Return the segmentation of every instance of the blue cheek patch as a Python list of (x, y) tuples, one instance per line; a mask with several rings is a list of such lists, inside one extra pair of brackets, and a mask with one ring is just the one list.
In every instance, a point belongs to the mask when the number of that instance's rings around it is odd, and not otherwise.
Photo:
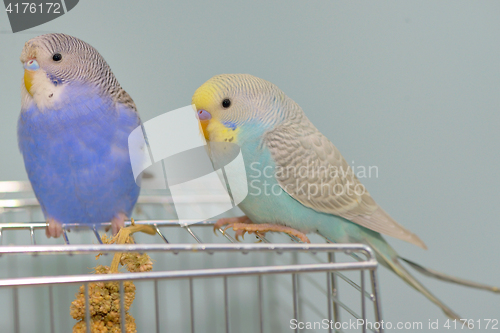
[(237, 128), (237, 124), (233, 122), (227, 121), (226, 121), (222, 123), (224, 126), (230, 129), (235, 130)]
[(54, 76), (47, 74), (47, 76), (54, 85), (57, 86), (63, 83), (62, 80)]

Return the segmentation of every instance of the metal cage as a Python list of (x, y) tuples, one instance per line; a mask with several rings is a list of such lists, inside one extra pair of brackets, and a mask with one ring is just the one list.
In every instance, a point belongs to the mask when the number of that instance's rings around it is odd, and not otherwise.
[[(100, 233), (102, 227), (67, 225), (61, 240), (50, 240), (37, 236), (45, 227), (42, 214), (27, 182), (2, 182), (0, 186), (1, 197), (0, 258), (0, 316), (4, 332), (68, 332), (76, 322), (69, 316), (69, 303), (80, 284), (88, 291), (90, 282), (120, 281), (121, 327), (124, 333), (124, 281), (133, 281), (138, 289), (130, 311), (136, 322), (138, 332), (283, 332), (287, 331), (380, 332), (381, 311), (376, 270), (377, 264), (371, 248), (360, 244), (333, 244), (315, 235), (311, 244), (304, 244), (286, 235), (270, 234), (256, 239), (249, 237), (243, 242), (237, 242), (231, 231), (216, 230), (217, 236), (213, 232), (214, 220), (181, 226), (177, 221), (168, 218), (171, 199), (162, 193), (143, 190), (134, 214), (144, 218), (134, 223), (153, 225), (156, 231), (156, 236), (135, 235), (136, 244), (124, 245), (102, 245)], [(96, 275), (88, 273), (96, 253), (146, 252), (155, 260), (153, 272)], [(90, 332), (88, 298), (86, 298), (87, 332)], [(105, 263), (111, 261), (111, 256), (105, 255), (98, 260)], [(207, 202), (217, 204), (217, 198), (207, 198)], [(68, 232), (78, 227), (80, 232)], [(23, 320), (26, 315), (31, 320)]]

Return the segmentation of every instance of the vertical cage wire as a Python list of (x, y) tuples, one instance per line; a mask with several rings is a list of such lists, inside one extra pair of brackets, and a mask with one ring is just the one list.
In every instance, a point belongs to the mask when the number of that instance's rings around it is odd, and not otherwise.
[[(346, 250), (355, 261), (351, 263), (336, 262), (335, 253), (340, 253), (338, 244), (324, 244), (337, 250), (319, 252), (326, 253), (326, 260), (321, 259), (316, 248), (301, 243), (294, 237), (281, 236), (287, 243), (305, 247), (303, 251), (291, 251), (291, 260), (289, 264), (278, 263), (274, 265), (262, 267), (258, 270), (254, 267), (222, 268), (215, 267), (208, 269), (209, 274), (200, 270), (188, 270), (180, 275), (173, 272), (165, 272), (159, 277), (153, 279), (150, 287), (153, 291), (154, 325), (156, 332), (160, 332), (165, 319), (161, 315), (160, 300), (169, 295), (160, 295), (159, 282), (172, 279), (183, 279), (188, 280), (190, 325), (191, 333), (196, 331), (196, 296), (193, 279), (211, 278), (213, 273), (222, 278), (222, 298), (224, 323), (223, 330), (231, 333), (231, 314), (233, 293), (229, 293), (229, 279), (236, 279), (251, 273), (257, 276), (255, 297), (257, 309), (257, 332), (266, 332), (266, 307), (269, 300), (264, 290), (264, 280), (266, 276), (283, 274), (285, 268), (293, 267), (307, 270), (290, 271), (289, 293), (291, 294), (290, 315), (297, 320), (302, 319), (305, 310), (324, 316), (331, 322), (341, 323), (341, 315), (358, 319), (368, 320), (368, 314), (373, 314), (374, 320), (378, 322), (382, 321), (379, 287), (376, 271), (376, 262), (374, 258), (366, 260), (360, 257), (369, 248), (357, 253), (352, 249)], [(240, 246), (231, 232), (225, 232), (220, 228), (214, 231), (221, 236), (214, 241), (218, 243), (225, 240), (226, 244), (235, 248), (213, 248), (213, 236), (208, 237), (205, 229), (213, 229), (214, 221), (205, 221), (182, 226), (175, 220), (163, 218), (152, 219), (155, 215), (146, 212), (149, 207), (163, 207), (172, 203), (171, 199), (152, 194), (141, 196), (136, 209), (149, 218), (134, 223), (151, 225), (157, 233), (154, 244), (142, 248), (143, 252), (160, 251), (153, 246), (172, 246), (161, 250), (175, 254), (187, 251), (181, 247), (176, 247), (176, 239), (171, 235), (171, 230), (183, 230), (190, 240), (203, 247), (197, 248), (198, 253), (205, 252), (209, 254), (224, 252), (245, 254), (252, 253), (262, 245), (274, 246), (270, 251), (274, 256), (290, 252), (286, 247), (276, 246), (268, 236), (258, 235), (257, 238), (262, 244), (245, 244)], [(19, 193), (30, 193), (30, 186), (24, 182), (0, 182), (0, 216), (2, 220), (0, 227), (0, 245), (11, 244), (10, 232), (19, 231), (26, 232), (27, 239), (22, 246), (12, 247), (0, 246), (0, 257), (22, 252), (34, 255), (55, 253), (55, 248), (45, 245), (35, 236), (45, 228), (45, 222), (38, 220), (41, 216), (36, 199)], [(66, 225), (59, 243), (66, 248), (56, 250), (78, 260), (81, 253), (94, 253), (90, 248), (103, 244), (100, 234), (101, 229), (110, 226), (106, 223), (98, 226)], [(54, 291), (59, 285), (80, 279), (84, 283), (87, 331), (90, 332), (89, 283), (84, 277), (75, 275), (62, 276), (48, 284), (49, 327), (51, 332), (55, 332), (57, 328), (54, 306), (56, 301)], [(19, 288), (30, 285), (15, 278), (0, 280), (0, 288), (12, 288), (12, 307), (14, 314), (14, 332), (20, 332), (19, 301), (20, 301)], [(305, 266), (298, 259), (298, 252), (308, 254), (318, 265), (331, 264), (331, 269), (321, 267), (327, 275), (323, 285), (306, 274), (310, 268)], [(355, 309), (340, 298), (339, 289), (339, 280), (347, 286), (359, 292), (359, 310)], [(87, 228), (94, 239), (93, 244), (77, 244), (69, 232), (76, 228), (83, 229)], [(324, 307), (304, 297), (302, 289), (307, 287), (322, 292), (326, 297), (326, 303)], [(125, 332), (124, 280), (119, 282), (120, 294), (121, 330)], [(359, 284), (342, 272), (357, 270), (359, 274)], [(12, 217), (16, 214), (23, 214), (27, 212), (28, 219), (20, 221)], [(342, 332), (342, 329), (329, 327), (328, 332)], [(143, 281), (142, 276), (136, 275), (130, 281)], [(33, 276), (33, 286), (41, 282)], [(372, 303), (373, 311), (368, 311), (367, 305)], [(368, 263), (368, 266), (356, 266), (357, 263)], [(368, 275), (368, 289), (365, 271)], [(366, 332), (366, 328), (362, 327), (361, 332)], [(39, 256), (41, 261), (47, 256)], [(8, 196), (20, 196), (14, 199)]]

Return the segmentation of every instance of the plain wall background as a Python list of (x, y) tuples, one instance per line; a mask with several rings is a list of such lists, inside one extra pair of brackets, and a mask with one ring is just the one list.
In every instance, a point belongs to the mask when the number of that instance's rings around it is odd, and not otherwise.
[[(165, 112), (190, 104), (193, 91), (213, 75), (224, 73), (249, 73), (273, 82), (301, 105), (314, 124), (333, 141), (350, 164), (378, 167), (378, 178), (361, 179), (378, 203), (399, 222), (419, 235), (429, 247), (428, 252), (396, 240), (390, 240), (400, 254), (424, 265), (460, 277), (500, 286), (499, 252), (500, 248), (499, 144), (500, 104), (500, 1), (381, 1), (373, 2), (324, 0), (250, 1), (231, 2), (103, 1), (83, 0), (71, 11), (55, 20), (21, 33), (11, 34), (5, 11), (0, 11), (0, 152), (0, 180), (27, 180), (16, 140), (16, 127), (20, 106), (20, 85), (23, 72), (19, 57), (25, 41), (42, 33), (61, 32), (76, 36), (94, 46), (107, 60), (121, 84), (134, 99), (144, 122)], [(440, 310), (384, 268), (380, 272), (384, 321), (414, 321), (445, 320)], [(466, 319), (500, 318), (500, 296), (431, 280), (414, 274), (442, 300)]]

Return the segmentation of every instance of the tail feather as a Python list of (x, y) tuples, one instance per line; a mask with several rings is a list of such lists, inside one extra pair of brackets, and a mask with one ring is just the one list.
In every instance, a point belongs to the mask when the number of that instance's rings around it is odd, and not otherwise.
[(451, 276), (422, 266), (414, 262), (404, 258), (400, 257), (398, 258), (402, 260), (409, 264), (412, 268), (416, 270), (422, 274), (436, 279), (465, 286), (478, 289), (481, 289), (497, 293), (500, 293), (500, 288), (479, 283)]
[(442, 309), (446, 316), (452, 319), (460, 320), (461, 317), (452, 310), (436, 297), (427, 289), (405, 269), (396, 259), (392, 259), (385, 254), (378, 250), (377, 247), (370, 244), (372, 248), (377, 254), (379, 258), (383, 260), (382, 264), (383, 264), (392, 270), (401, 278), (412, 287), (421, 293), (426, 297), (432, 302)]

